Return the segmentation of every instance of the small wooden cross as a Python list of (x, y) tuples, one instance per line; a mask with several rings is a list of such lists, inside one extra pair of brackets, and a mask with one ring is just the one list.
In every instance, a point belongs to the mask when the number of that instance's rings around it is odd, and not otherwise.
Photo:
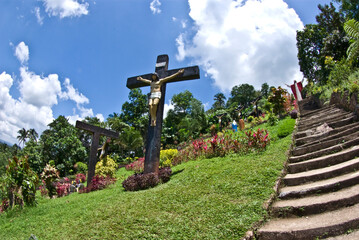
[[(151, 127), (151, 119), (149, 122), (147, 142), (146, 147), (145, 160), (144, 173), (151, 173), (153, 172), (158, 173), (159, 167), (159, 161), (161, 146), (161, 137), (163, 117), (164, 105), (165, 101), (166, 83), (161, 84), (161, 96), (160, 101), (157, 108), (156, 119), (156, 125)], [(182, 69), (178, 69), (168, 70), (168, 64), (169, 60), (168, 55), (159, 55), (157, 58), (155, 73), (157, 73), (159, 78), (162, 79), (177, 73)], [(187, 80), (199, 79), (200, 77), (199, 70), (198, 66), (189, 67), (183, 68), (184, 71), (179, 75), (166, 82), (175, 82)], [(126, 86), (130, 89), (147, 86), (149, 85), (141, 81), (137, 80), (138, 76), (134, 77), (127, 78), (127, 84)], [(153, 74), (146, 74), (139, 76), (145, 79), (151, 79)]]
[(97, 161), (97, 155), (100, 137), (101, 135), (113, 138), (118, 138), (119, 134), (116, 132), (96, 126), (80, 121), (76, 121), (76, 128), (77, 128), (91, 132), (93, 134), (91, 146), (90, 151), (90, 155), (88, 168), (87, 187), (91, 187), (91, 181), (95, 174), (95, 169)]

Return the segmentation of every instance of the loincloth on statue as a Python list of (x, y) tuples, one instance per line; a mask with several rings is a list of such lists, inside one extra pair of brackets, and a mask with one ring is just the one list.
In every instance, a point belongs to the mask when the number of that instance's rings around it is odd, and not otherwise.
[(149, 94), (149, 99), (155, 99), (156, 98), (161, 99), (161, 92), (153, 92)]

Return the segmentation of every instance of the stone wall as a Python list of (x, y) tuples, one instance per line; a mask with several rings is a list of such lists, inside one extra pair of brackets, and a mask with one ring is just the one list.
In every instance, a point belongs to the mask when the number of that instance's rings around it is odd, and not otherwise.
[(356, 116), (358, 121), (359, 111), (359, 107), (357, 95), (355, 93), (350, 96), (348, 91), (347, 91), (343, 93), (337, 92), (333, 92), (331, 96), (330, 103), (328, 104), (333, 105), (334, 105), (347, 111), (355, 113)]

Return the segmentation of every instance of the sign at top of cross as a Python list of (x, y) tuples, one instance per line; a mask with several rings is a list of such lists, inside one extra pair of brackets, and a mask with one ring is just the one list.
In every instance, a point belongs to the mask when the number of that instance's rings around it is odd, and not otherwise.
[(130, 89), (147, 86), (151, 86), (151, 92), (148, 103), (150, 108), (151, 120), (149, 126), (145, 160), (144, 172), (147, 173), (154, 172), (158, 173), (159, 163), (159, 158), (161, 146), (161, 136), (165, 95), (166, 89), (166, 83), (197, 79), (200, 78), (199, 70), (198, 66), (195, 66), (178, 69), (168, 70), (168, 64), (169, 60), (168, 55), (159, 55), (157, 58), (155, 73), (146, 74), (128, 78), (127, 81), (127, 87)]

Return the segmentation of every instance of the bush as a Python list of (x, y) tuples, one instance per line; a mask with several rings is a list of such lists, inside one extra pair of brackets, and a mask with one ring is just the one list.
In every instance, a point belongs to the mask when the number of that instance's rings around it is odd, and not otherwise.
[(99, 175), (104, 177), (108, 176), (112, 178), (114, 177), (115, 172), (117, 168), (117, 165), (114, 160), (107, 156), (103, 159), (101, 161), (97, 162), (95, 172), (96, 175)]
[(161, 150), (160, 153), (160, 164), (159, 162), (160, 167), (170, 167), (172, 166), (172, 162), (173, 158), (177, 156), (178, 154), (178, 150), (176, 149), (169, 149), (165, 150)]
[(258, 150), (262, 151), (266, 149), (267, 144), (269, 144), (270, 140), (268, 136), (269, 135), (267, 131), (268, 130), (263, 130), (259, 129), (256, 131), (249, 130), (249, 131), (245, 133), (247, 137), (246, 142), (247, 140), (247, 147), (249, 151), (252, 150)]
[(278, 127), (278, 132), (277, 134), (279, 138), (282, 138), (287, 136), (293, 132), (295, 124), (295, 120), (291, 118), (287, 118), (282, 121)]
[(76, 184), (83, 183), (86, 181), (86, 175), (81, 173), (80, 173), (76, 175), (76, 180), (75, 178)]
[(41, 178), (44, 182), (48, 192), (49, 197), (52, 198), (56, 193), (56, 182), (59, 178), (59, 173), (56, 168), (51, 166), (52, 165), (47, 164), (41, 174)]
[(108, 185), (113, 184), (116, 182), (116, 178), (113, 178), (109, 176), (103, 177), (105, 176), (96, 175), (92, 178), (91, 183), (91, 187), (87, 187), (81, 190), (79, 190), (79, 193), (87, 193), (93, 191), (101, 190), (107, 187)]
[(36, 174), (31, 170), (27, 161), (27, 157), (19, 158), (14, 156), (12, 159), (9, 159), (9, 163), (6, 169), (6, 173), (2, 183), (0, 185), (2, 185), (2, 207), (0, 208), (4, 209), (8, 207), (14, 207), (14, 205), (19, 205), (21, 208), (25, 202), (26, 205), (35, 205), (36, 203), (35, 197), (37, 184), (38, 184), (38, 178)]
[(133, 171), (136, 173), (139, 173), (144, 171), (144, 162), (145, 158), (143, 157), (144, 158), (139, 158), (135, 161), (125, 166), (126, 170)]
[(86, 164), (82, 162), (77, 162), (74, 167), (76, 169), (77, 173), (79, 173), (86, 174), (88, 170), (88, 168), (87, 164)]
[(278, 123), (278, 119), (276, 115), (272, 113), (271, 112), (268, 116), (268, 124), (271, 126), (273, 126), (277, 124)]
[(147, 173), (135, 174), (127, 178), (122, 184), (125, 190), (128, 191), (134, 191), (143, 190), (154, 187), (160, 183), (160, 182), (164, 183), (169, 181), (171, 176), (172, 172), (171, 168), (167, 167), (159, 170), (159, 174), (153, 173)]
[(249, 116), (247, 119), (248, 124), (249, 123), (253, 122), (254, 118), (253, 116)]

